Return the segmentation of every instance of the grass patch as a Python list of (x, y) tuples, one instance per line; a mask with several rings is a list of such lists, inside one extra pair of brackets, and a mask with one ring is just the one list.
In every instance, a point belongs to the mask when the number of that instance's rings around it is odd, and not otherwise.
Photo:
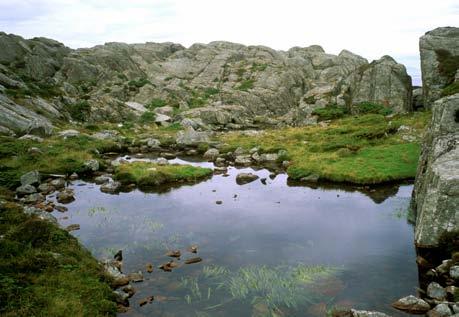
[(319, 120), (330, 120), (340, 118), (347, 114), (349, 112), (348, 111), (345, 107), (341, 107), (336, 105), (330, 105), (324, 108), (315, 109), (312, 113), (313, 115), (317, 115), (319, 118)]
[(204, 168), (187, 165), (160, 165), (148, 162), (132, 162), (134, 163), (120, 165), (117, 169), (115, 174), (115, 178), (125, 184), (129, 184), (134, 183), (141, 187), (150, 187), (157, 186), (162, 184), (178, 182), (193, 182), (211, 175), (212, 174), (212, 170), (208, 168)]
[[(13, 189), (20, 185), (20, 175), (33, 170), (37, 170), (43, 173), (70, 174), (74, 172), (80, 173), (84, 173), (84, 162), (90, 159), (97, 158), (96, 152), (109, 152), (119, 150), (118, 145), (111, 141), (99, 140), (94, 139), (87, 136), (78, 136), (64, 140), (59, 137), (47, 139), (42, 143), (37, 143), (26, 140), (20, 140), (8, 137), (0, 137), (0, 185)], [(42, 154), (31, 155), (27, 152), (30, 147), (38, 147)]]
[(363, 102), (352, 106), (352, 109), (353, 113), (358, 114), (375, 114), (388, 115), (392, 113), (391, 109), (380, 104), (378, 104), (370, 102)]
[(194, 108), (201, 107), (207, 104), (209, 99), (213, 96), (219, 93), (220, 91), (219, 89), (212, 87), (206, 87), (206, 88), (194, 90), (191, 91), (191, 97), (189, 98), (187, 104), (188, 102), (189, 107)]
[(442, 90), (441, 95), (443, 96), (447, 96), (452, 95), (458, 93), (459, 93), (459, 82), (455, 82), (447, 86)]
[(139, 122), (143, 124), (148, 123), (154, 123), (156, 118), (156, 114), (154, 112), (150, 111), (146, 111), (140, 116), (139, 121)]
[(86, 121), (87, 117), (88, 117), (91, 110), (91, 108), (87, 100), (82, 100), (68, 107), (68, 110), (72, 118), (73, 119), (79, 121)]
[(261, 152), (277, 152), (284, 149), (290, 159), (290, 166), (287, 171), (288, 175), (295, 180), (315, 173), (323, 180), (364, 184), (370, 184), (414, 178), (421, 146), (417, 143), (410, 143), (403, 140), (396, 130), (402, 125), (409, 126), (412, 130), (414, 135), (421, 135), (430, 117), (430, 112), (420, 112), (387, 118), (380, 114), (368, 114), (360, 116), (351, 116), (336, 120), (325, 127), (315, 126), (269, 130), (259, 135), (253, 136), (248, 136), (238, 132), (231, 132), (220, 136), (221, 141), (228, 145), (221, 151), (234, 151), (238, 146), (248, 150), (254, 147), (259, 147)]
[(144, 78), (140, 78), (136, 80), (132, 80), (128, 82), (128, 86), (133, 87), (140, 88), (146, 85), (147, 84), (151, 84), (151, 83), (148, 79)]
[(152, 109), (162, 107), (167, 105), (167, 102), (165, 100), (158, 98), (154, 98), (147, 107), (147, 108)]
[(250, 79), (246, 80), (243, 80), (236, 88), (239, 90), (243, 91), (247, 91), (253, 88), (254, 84), (254, 80)]
[(101, 265), (93, 258), (89, 252), (81, 247), (76, 239), (67, 232), (50, 223), (33, 218), (24, 214), (18, 205), (11, 203), (6, 203), (0, 210), (0, 233), (3, 237), (0, 241), (0, 251), (2, 258), (0, 265), (0, 315), (5, 316), (116, 316), (116, 306), (113, 300), (107, 277), (103, 273)]

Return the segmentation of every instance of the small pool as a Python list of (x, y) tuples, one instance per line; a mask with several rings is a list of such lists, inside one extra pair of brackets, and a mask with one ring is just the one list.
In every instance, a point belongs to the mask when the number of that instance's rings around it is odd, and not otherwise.
[[(53, 213), (63, 225), (80, 224), (81, 230), (72, 232), (98, 259), (111, 258), (119, 249), (124, 251), (124, 273), (143, 271), (144, 281), (133, 285), (138, 292), (131, 298), (131, 309), (126, 316), (324, 316), (335, 307), (349, 307), (382, 311), (398, 317), (398, 312), (390, 308), (390, 303), (401, 297), (414, 292), (418, 283), (413, 240), (413, 228), (405, 219), (413, 185), (395, 185), (376, 188), (320, 187), (312, 188), (289, 183), (285, 174), (273, 176), (267, 169), (237, 168), (229, 167), (227, 175), (216, 175), (200, 183), (176, 188), (161, 188), (160, 192), (145, 193), (139, 190), (113, 195), (100, 193), (99, 186), (89, 182), (77, 181), (70, 186), (75, 190), (76, 201), (68, 205), (68, 213)], [(171, 259), (165, 253), (179, 248), (182, 253), (179, 267), (169, 273), (156, 268)], [(261, 178), (247, 185), (238, 185), (234, 179), (239, 172), (256, 173)], [(177, 159), (172, 162), (212, 167), (212, 163), (204, 163), (187, 159)], [(200, 263), (185, 265), (184, 260), (197, 255), (204, 260)], [(156, 296), (152, 303), (140, 307), (138, 301), (150, 295)], [(191, 245), (198, 245), (198, 254), (193, 254), (185, 250)], [(150, 262), (156, 267), (152, 273), (147, 273), (145, 267)]]

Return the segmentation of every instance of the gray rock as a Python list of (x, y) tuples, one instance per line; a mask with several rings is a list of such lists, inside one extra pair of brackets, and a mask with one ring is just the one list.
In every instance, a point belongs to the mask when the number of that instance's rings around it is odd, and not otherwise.
[(355, 85), (351, 85), (352, 104), (357, 104), (363, 102), (371, 102), (383, 105), (391, 109), (395, 112), (406, 112), (411, 111), (412, 107), (411, 94), (412, 94), (411, 77), (407, 74), (406, 69), (403, 65), (399, 64), (392, 58), (388, 56), (383, 56), (380, 60), (374, 61), (366, 67), (362, 68), (359, 79), (355, 81)]
[(24, 206), (23, 210), (25, 214), (33, 216), (35, 216), (40, 219), (44, 221), (47, 221), (52, 223), (57, 224), (57, 220), (53, 215), (52, 217), (51, 213), (45, 212), (38, 208), (30, 206)]
[(45, 201), (44, 200), (44, 196), (40, 193), (34, 193), (24, 196), (23, 201), (26, 204), (34, 204)]
[(455, 279), (459, 279), (459, 266), (455, 265), (451, 267), (449, 273), (451, 277), (451, 278)]
[(192, 127), (188, 127), (183, 131), (178, 131), (176, 139), (176, 143), (180, 145), (195, 146), (201, 143), (209, 143), (210, 141), (210, 133), (206, 132), (199, 132), (195, 131)]
[(94, 180), (95, 183), (100, 185), (103, 184), (107, 183), (111, 181), (113, 181), (111, 177), (106, 175), (103, 175), (96, 177)]
[(64, 190), (64, 191), (58, 193), (56, 197), (58, 202), (62, 204), (66, 204), (74, 201), (75, 199), (73, 191), (68, 190)]
[(275, 162), (278, 160), (279, 156), (277, 153), (263, 153), (265, 154), (261, 154), (260, 157), (261, 162), (266, 162), (270, 163)]
[(119, 139), (119, 135), (118, 131), (112, 130), (105, 130), (92, 134), (91, 137), (92, 137), (99, 140), (107, 140), (116, 141)]
[(432, 282), (428, 285), (427, 290), (427, 294), (430, 298), (441, 301), (441, 300), (445, 300), (446, 296), (446, 291), (442, 286), (435, 282)]
[(251, 156), (249, 155), (237, 155), (235, 159), (235, 164), (238, 165), (243, 166), (247, 166), (251, 165), (252, 161)]
[(41, 143), (45, 140), (44, 139), (38, 136), (26, 134), (19, 138), (21, 140), (28, 140), (36, 142)]
[(76, 130), (72, 129), (67, 129), (69, 130), (64, 130), (59, 132), (58, 135), (63, 138), (65, 139), (78, 136), (80, 135), (80, 132)]
[(370, 311), (357, 310), (351, 309), (351, 316), (354, 317), (390, 317), (390, 316), (380, 312)]
[(408, 296), (400, 299), (393, 303), (392, 306), (397, 309), (411, 314), (423, 314), (430, 310), (430, 305), (425, 301), (424, 300), (411, 295)]
[(162, 157), (158, 158), (154, 161), (159, 165), (168, 165), (169, 163), (169, 162), (166, 158)]
[(236, 177), (236, 182), (238, 185), (242, 185), (253, 182), (254, 181), (258, 179), (259, 177), (258, 175), (250, 173), (239, 173)]
[(57, 189), (61, 189), (65, 187), (66, 185), (66, 183), (65, 179), (61, 178), (59, 178), (51, 180), (50, 185)]
[(452, 314), (451, 310), (447, 304), (440, 304), (436, 306), (426, 314), (429, 317), (442, 317), (451, 316)]
[(117, 303), (125, 306), (128, 306), (129, 302), (128, 304), (129, 295), (125, 292), (120, 290), (114, 290), (113, 293), (115, 300)]
[(142, 143), (145, 143), (148, 147), (152, 149), (156, 149), (160, 147), (161, 146), (161, 142), (157, 139), (153, 138), (150, 138), (142, 140)]
[(159, 107), (154, 109), (154, 112), (157, 114), (166, 115), (164, 116), (172, 117), (174, 113), (174, 108), (173, 108), (169, 106), (165, 106), (163, 107)]
[(421, 37), (419, 42), (421, 63), (422, 81), (424, 101), (424, 105), (429, 108), (432, 106), (433, 102), (440, 98), (442, 89), (451, 81), (451, 78), (447, 78), (439, 71), (439, 52), (446, 52), (454, 56), (459, 56), (459, 28), (455, 27), (440, 27), (428, 32), (423, 36)]
[(47, 183), (43, 183), (38, 186), (38, 191), (46, 195), (56, 190), (55, 189), (52, 185), (51, 185)]
[(210, 161), (214, 161), (219, 155), (220, 154), (218, 149), (212, 148), (211, 148), (204, 153), (203, 158)]
[(437, 100), (432, 107), (433, 111), (431, 122), (426, 133), (419, 162), (410, 208), (410, 218), (416, 220), (415, 233), (415, 242), (418, 247), (434, 247), (438, 245), (439, 239), (444, 233), (453, 231), (458, 226), (459, 212), (459, 125), (457, 117), (459, 110), (459, 94)]
[(305, 177), (303, 177), (299, 180), (303, 182), (315, 183), (319, 181), (319, 176), (315, 174), (312, 174)]
[(16, 195), (17, 193), (18, 197), (22, 197), (26, 195), (32, 194), (37, 192), (37, 190), (34, 186), (30, 185), (23, 185), (17, 188), (16, 189)]
[(157, 113), (155, 117), (155, 123), (162, 124), (167, 123), (172, 121), (172, 118), (169, 116), (162, 114)]
[(91, 172), (95, 172), (99, 170), (100, 166), (98, 161), (94, 159), (92, 159), (85, 162), (84, 165), (85, 170)]
[(72, 173), (69, 177), (70, 180), (76, 180), (80, 177), (79, 176), (78, 174), (74, 172), (75, 173)]
[(121, 183), (116, 181), (110, 181), (110, 182), (103, 184), (100, 188), (101, 191), (105, 193), (115, 194), (115, 193), (119, 192), (119, 191), (121, 187)]
[(32, 185), (36, 186), (40, 184), (41, 180), (41, 177), (39, 172), (37, 171), (32, 171), (22, 175), (20, 179), (21, 183), (23, 186), (28, 185)]

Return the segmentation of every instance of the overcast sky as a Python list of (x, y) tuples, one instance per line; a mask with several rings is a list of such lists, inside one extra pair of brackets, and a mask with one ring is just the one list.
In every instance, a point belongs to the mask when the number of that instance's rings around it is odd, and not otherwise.
[(18, 0), (12, 1), (0, 0), (0, 31), (18, 34), (26, 38), (43, 36), (59, 40), (71, 48), (88, 47), (111, 41), (134, 43), (150, 41), (155, 42), (171, 41), (187, 46), (197, 42), (204, 43), (217, 40), (224, 40), (250, 45), (264, 45), (277, 49), (286, 50), (293, 46), (321, 45), (327, 52), (337, 54), (345, 48), (370, 60), (376, 59), (387, 54), (406, 65), (415, 82), (420, 83), (418, 39), (427, 31), (440, 26), (459, 26), (459, 0), (386, 0), (382, 1), (360, 0), (285, 0), (279, 1), (257, 0), (123, 0)]

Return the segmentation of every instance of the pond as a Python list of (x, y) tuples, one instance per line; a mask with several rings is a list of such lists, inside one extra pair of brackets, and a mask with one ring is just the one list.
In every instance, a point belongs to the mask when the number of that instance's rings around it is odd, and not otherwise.
[[(335, 307), (349, 307), (382, 311), (397, 316), (397, 312), (390, 307), (391, 302), (415, 291), (418, 281), (412, 226), (406, 222), (406, 213), (413, 185), (407, 184), (368, 188), (318, 186), (314, 188), (289, 183), (285, 174), (273, 175), (266, 169), (238, 168), (230, 167), (226, 175), (216, 175), (197, 184), (173, 188), (163, 188), (158, 192), (145, 193), (137, 189), (115, 195), (101, 193), (98, 185), (79, 180), (70, 185), (75, 191), (76, 201), (67, 205), (69, 212), (54, 214), (62, 225), (79, 224), (82, 229), (72, 232), (98, 259), (111, 258), (119, 250), (123, 250), (123, 269), (125, 273), (143, 271), (144, 281), (133, 285), (138, 292), (130, 299), (131, 308), (126, 316), (324, 316)], [(168, 250), (181, 250), (180, 266), (168, 273), (157, 268), (171, 259), (165, 255)], [(234, 179), (239, 172), (252, 172), (265, 179), (265, 184), (259, 180), (239, 186)], [(212, 167), (212, 163), (204, 163), (177, 159), (172, 162)], [(153, 302), (141, 307), (138, 302), (151, 294), (156, 298)], [(185, 259), (200, 256), (203, 262), (185, 265)], [(189, 253), (186, 249), (191, 245), (198, 245), (198, 254)], [(155, 267), (152, 273), (145, 272), (147, 263), (152, 263)]]

